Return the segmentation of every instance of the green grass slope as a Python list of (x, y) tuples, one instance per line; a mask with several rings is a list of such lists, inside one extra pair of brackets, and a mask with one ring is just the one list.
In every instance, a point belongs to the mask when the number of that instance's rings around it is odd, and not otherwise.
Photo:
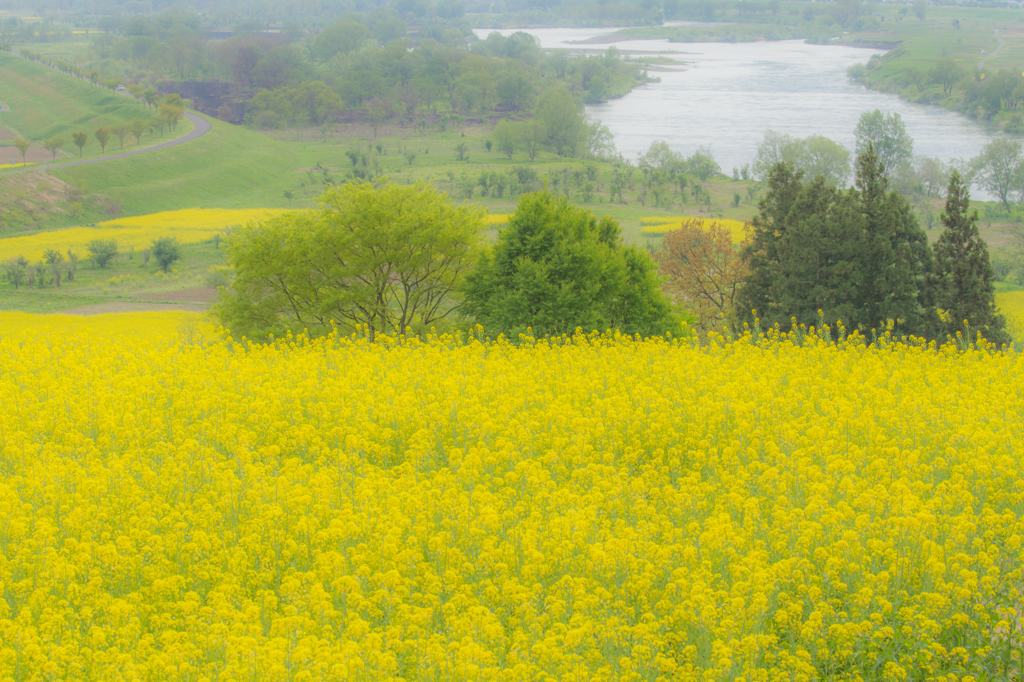
[[(27, 139), (36, 141), (51, 137), (61, 136), (66, 140), (66, 148), (71, 149), (71, 132), (85, 130), (91, 136), (86, 151), (94, 145), (96, 154), (101, 150), (92, 135), (97, 128), (136, 118), (149, 118), (152, 114), (126, 96), (116, 95), (109, 90), (61, 73), (50, 68), (15, 55), (0, 52), (0, 100), (11, 110), (0, 113), (0, 123), (15, 130)], [(115, 138), (107, 151), (118, 146)]]
[(287, 205), (282, 191), (291, 181), (299, 164), (294, 150), (287, 143), (275, 141), (246, 129), (211, 120), (214, 129), (199, 139), (177, 146), (132, 157), (83, 166), (53, 170), (51, 175), (80, 188), (88, 194), (106, 195), (121, 205), (120, 215), (134, 215), (185, 208), (215, 208), (274, 207)]

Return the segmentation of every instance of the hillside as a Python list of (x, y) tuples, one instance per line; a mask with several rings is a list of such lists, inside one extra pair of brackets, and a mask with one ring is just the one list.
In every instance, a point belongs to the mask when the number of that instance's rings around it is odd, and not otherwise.
[(78, 129), (90, 133), (89, 151), (100, 152), (99, 144), (91, 137), (94, 130), (100, 127), (152, 115), (130, 98), (112, 93), (107, 89), (61, 73), (50, 68), (15, 55), (0, 52), (0, 101), (7, 106), (0, 116), (0, 125), (29, 140), (38, 140), (58, 136), (66, 139), (68, 148), (73, 148), (70, 134)]
[(243, 128), (212, 120), (213, 130), (195, 142), (109, 163), (55, 170), (52, 174), (63, 181), (84, 187), (86, 192), (104, 194), (118, 201), (121, 215), (134, 215), (181, 208), (203, 207), (236, 208), (256, 206), (274, 206), (282, 203), (282, 187), (299, 164), (293, 149), (289, 146)]

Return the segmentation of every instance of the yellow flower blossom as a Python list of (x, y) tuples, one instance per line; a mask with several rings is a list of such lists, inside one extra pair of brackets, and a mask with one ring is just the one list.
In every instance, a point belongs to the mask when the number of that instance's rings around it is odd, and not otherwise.
[(0, 314), (0, 679), (49, 680), (753, 680), (980, 679), (1018, 669), (1013, 614), (1021, 613), (1024, 522), (1024, 399), (1024, 356), (890, 339), (869, 347), (855, 333), (830, 343), (808, 332), (788, 337), (771, 330), (734, 341), (641, 341), (609, 333), (517, 343), (480, 339), (282, 338), (266, 344), (228, 342), (199, 315), (173, 313), (69, 317)]

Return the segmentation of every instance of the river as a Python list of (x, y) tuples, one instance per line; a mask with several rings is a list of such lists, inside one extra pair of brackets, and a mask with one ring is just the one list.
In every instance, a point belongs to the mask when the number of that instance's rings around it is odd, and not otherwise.
[[(823, 134), (853, 151), (855, 145), (854, 130), (862, 111), (899, 112), (914, 143), (914, 155), (949, 159), (974, 157), (999, 134), (960, 114), (939, 107), (910, 103), (890, 94), (873, 91), (850, 81), (845, 74), (850, 65), (865, 62), (880, 50), (836, 46), (811, 45), (799, 40), (740, 43), (670, 43), (664, 40), (614, 42), (621, 52), (665, 55), (685, 63), (679, 70), (649, 72), (662, 81), (637, 88), (623, 98), (586, 108), (588, 113), (606, 125), (614, 136), (617, 149), (628, 159), (634, 159), (655, 140), (664, 140), (675, 150), (689, 156), (700, 146), (709, 146), (725, 174), (752, 162), (766, 129), (799, 137)], [(546, 49), (593, 50), (607, 48), (606, 44), (573, 44), (578, 41), (611, 33), (617, 29), (560, 29), (526, 29)], [(482, 38), (491, 32), (490, 28), (475, 31)], [(499, 31), (506, 36), (517, 29), (504, 29)]]

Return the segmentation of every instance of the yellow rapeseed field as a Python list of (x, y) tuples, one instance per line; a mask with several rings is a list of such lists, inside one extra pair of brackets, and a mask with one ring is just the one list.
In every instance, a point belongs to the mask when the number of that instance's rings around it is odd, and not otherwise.
[(996, 295), (996, 305), (998, 310), (1006, 317), (1008, 330), (1017, 342), (1024, 344), (1024, 291), (1015, 291), (1011, 292), (1000, 293)]
[(116, 239), (121, 250), (133, 248), (139, 250), (149, 247), (155, 238), (174, 237), (184, 244), (205, 241), (233, 226), (268, 218), (288, 211), (281, 209), (261, 208), (257, 209), (188, 209), (117, 219), (99, 223), (94, 227), (76, 227), (24, 236), (0, 239), (0, 260), (23, 256), (31, 262), (39, 261), (47, 249), (54, 249), (64, 253), (69, 249), (86, 258), (86, 244), (95, 239)]
[(359, 337), (240, 346), (181, 332), (197, 318), (105, 316), (78, 323), (0, 315), (0, 680), (665, 680), (952, 680), (1015, 679), (1020, 666), (1024, 533), (1024, 356), (889, 342), (870, 348), (854, 340), (832, 345), (810, 334), (706, 343), (638, 341), (611, 335), (519, 343), (445, 339), (372, 344)]
[(730, 231), (734, 243), (741, 243), (746, 235), (746, 223), (736, 220), (689, 216), (675, 216), (673, 217), (649, 217), (641, 219), (641, 233), (648, 237), (660, 237), (675, 229), (679, 229), (684, 222), (698, 221), (701, 229), (707, 229), (709, 225), (717, 223)]

